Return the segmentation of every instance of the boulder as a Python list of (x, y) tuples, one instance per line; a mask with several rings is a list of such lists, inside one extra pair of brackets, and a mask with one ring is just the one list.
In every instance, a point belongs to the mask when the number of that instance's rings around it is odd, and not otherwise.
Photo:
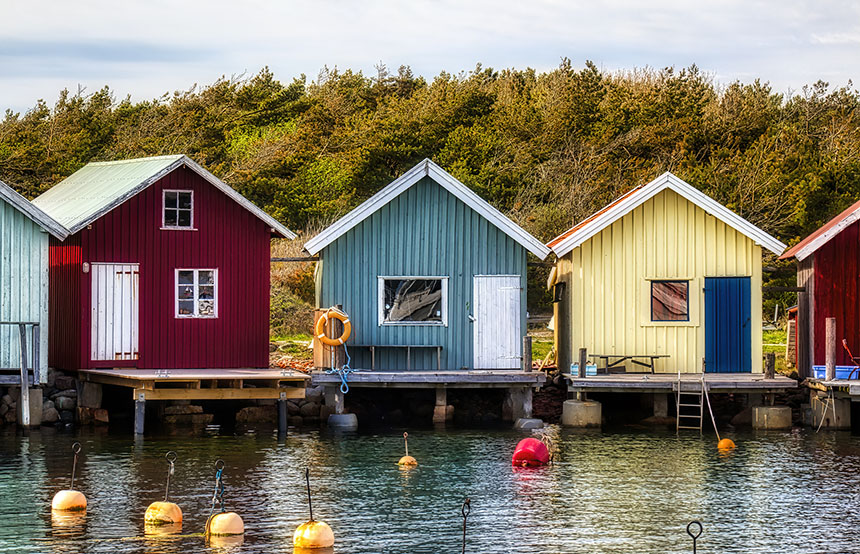
[(251, 406), (240, 409), (236, 416), (236, 423), (262, 423), (275, 422), (277, 419), (277, 410), (272, 406)]
[(78, 423), (81, 425), (90, 425), (93, 421), (92, 412), (92, 408), (82, 407), (77, 407), (77, 413)]
[(17, 417), (16, 410), (12, 409), (10, 409), (4, 416), (5, 421), (8, 423), (14, 423), (17, 421)]
[(73, 410), (77, 407), (77, 403), (76, 398), (67, 396), (58, 396), (54, 398), (54, 403), (57, 409), (61, 410)]
[(307, 401), (317, 403), (321, 403), (324, 396), (324, 388), (321, 384), (320, 386), (312, 387), (307, 388), (305, 397)]
[(69, 410), (60, 410), (60, 419), (63, 423), (70, 424), (74, 423), (74, 413)]
[(98, 408), (93, 410), (93, 417), (94, 421), (98, 424), (109, 424), (109, 415), (107, 410), (102, 408)]
[(3, 405), (11, 406), (15, 404), (15, 399), (10, 395), (12, 394), (6, 394), (2, 396), (2, 399), (0, 399), (0, 403), (5, 404)]
[[(196, 413), (190, 414), (165, 415), (163, 419), (165, 423), (173, 425), (188, 425), (201, 426), (210, 424), (214, 418), (214, 414)], [(106, 421), (102, 423), (107, 423)]]
[(54, 393), (51, 396), (52, 399), (55, 399), (59, 397), (77, 398), (77, 393), (76, 389), (72, 388), (73, 389), (64, 389)]
[(314, 416), (319, 417), (320, 411), (320, 407), (318, 403), (309, 402), (301, 406), (300, 411), (301, 416), (305, 417)]
[(42, 415), (42, 424), (52, 424), (57, 422), (60, 418), (59, 413), (53, 405), (47, 408), (43, 408)]
[(58, 374), (55, 379), (54, 384), (54, 388), (61, 390), (75, 389), (75, 380), (72, 376), (62, 375)]
[(292, 400), (287, 400), (287, 408), (289, 416), (299, 415), (300, 411), (300, 408), (298, 404)]
[(0, 404), (0, 416), (4, 416), (12, 407), (6, 404)]
[(203, 409), (201, 405), (174, 405), (168, 406), (164, 408), (164, 415), (186, 415), (203, 413)]

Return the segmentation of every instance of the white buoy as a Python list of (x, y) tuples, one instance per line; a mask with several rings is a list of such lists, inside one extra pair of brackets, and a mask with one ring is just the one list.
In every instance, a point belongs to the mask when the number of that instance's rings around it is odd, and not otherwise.
[(74, 484), (78, 454), (81, 450), (81, 444), (76, 442), (71, 446), (74, 454), (70, 489), (60, 491), (55, 494), (52, 500), (52, 510), (59, 511), (85, 511), (87, 506), (87, 501), (84, 494), (74, 489)]
[(310, 515), (310, 520), (297, 528), (294, 534), (293, 542), (295, 549), (310, 549), (329, 548), (334, 545), (334, 535), (329, 525), (321, 521), (315, 521), (313, 517), (311, 497), (309, 481), (309, 467), (306, 471), (306, 479), (309, 509)]

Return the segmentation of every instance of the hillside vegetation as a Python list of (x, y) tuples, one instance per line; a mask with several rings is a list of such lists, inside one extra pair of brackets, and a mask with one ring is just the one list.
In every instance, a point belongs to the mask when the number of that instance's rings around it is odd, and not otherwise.
[[(251, 77), (221, 79), (213, 84), (143, 102), (115, 99), (109, 87), (91, 94), (62, 92), (53, 107), (41, 101), (25, 114), (8, 112), (0, 125), (0, 178), (31, 199), (90, 161), (179, 153), (187, 154), (293, 229), (316, 229), (338, 217), (425, 157), (431, 158), (540, 239), (547, 240), (630, 188), (669, 170), (784, 241), (792, 244), (860, 197), (860, 95), (851, 86), (834, 89), (819, 81), (790, 96), (778, 93), (759, 81), (718, 87), (696, 68), (604, 73), (590, 63), (578, 70), (566, 59), (554, 71), (476, 69), (458, 74), (443, 73), (428, 81), (402, 66), (396, 73), (380, 66), (376, 75), (325, 69), (313, 82), (302, 76), (284, 84), (266, 69)], [(777, 281), (791, 283), (793, 270), (785, 265), (783, 272), (770, 273)], [(770, 298), (765, 313), (773, 313), (772, 302), (791, 303), (791, 297)], [(292, 280), (306, 282), (306, 268)]]

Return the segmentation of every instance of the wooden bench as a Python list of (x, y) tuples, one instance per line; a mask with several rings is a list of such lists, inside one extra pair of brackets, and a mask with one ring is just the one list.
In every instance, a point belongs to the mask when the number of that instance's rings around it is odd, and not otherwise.
[[(609, 355), (591, 354), (591, 358), (600, 358), (603, 362), (603, 367), (598, 367), (598, 373), (609, 374), (612, 368), (617, 368), (629, 359), (632, 363), (649, 369), (651, 374), (655, 373), (654, 369), (655, 361), (662, 358), (669, 358), (669, 355)], [(639, 361), (646, 358), (649, 361)], [(610, 362), (610, 358), (615, 360)]]
[(411, 370), (411, 349), (436, 349), (437, 372), (441, 370), (441, 355), (442, 345), (425, 345), (411, 344), (407, 345), (399, 344), (389, 344), (385, 345), (377, 344), (347, 344), (347, 348), (366, 348), (370, 350), (371, 356), (371, 370), (375, 370), (376, 349), (386, 348), (393, 349), (405, 349), (407, 357), (406, 370)]

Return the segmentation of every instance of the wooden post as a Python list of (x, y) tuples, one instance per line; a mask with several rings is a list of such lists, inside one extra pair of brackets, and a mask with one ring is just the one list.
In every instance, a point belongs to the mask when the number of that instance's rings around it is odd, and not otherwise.
[(774, 379), (775, 375), (775, 353), (771, 352), (766, 353), (765, 374), (765, 379)]
[(34, 324), (32, 332), (33, 352), (33, 363), (34, 385), (41, 383), (40, 358), (40, 328), (38, 324)]
[(826, 318), (825, 333), (825, 362), (826, 366), (825, 377), (826, 381), (831, 381), (835, 379), (836, 351), (836, 318), (832, 317)]
[(278, 402), (278, 433), (279, 437), (286, 437), (288, 429), (287, 422), (287, 405), (286, 392), (281, 392)]
[(146, 402), (144, 393), (139, 393), (138, 397), (135, 400), (135, 408), (134, 431), (134, 435), (144, 435), (145, 407)]
[(522, 371), (527, 372), (532, 372), (532, 337), (527, 335), (522, 337)]
[(27, 363), (26, 324), (19, 324), (20, 342), (21, 387), (19, 400), (21, 411), (21, 418), (20, 425), (26, 428), (30, 426), (30, 420), (29, 381)]
[(586, 377), (587, 348), (579, 348), (579, 368), (578, 375), (581, 379)]

